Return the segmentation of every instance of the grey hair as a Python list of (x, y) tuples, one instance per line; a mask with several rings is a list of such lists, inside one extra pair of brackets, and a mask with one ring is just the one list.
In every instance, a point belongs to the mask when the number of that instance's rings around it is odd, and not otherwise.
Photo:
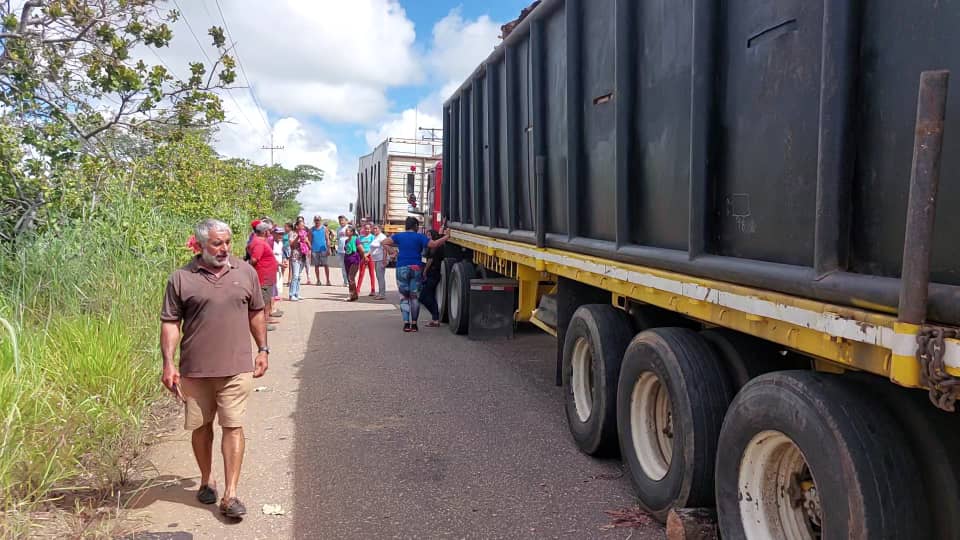
[(264, 233), (273, 229), (273, 224), (270, 222), (262, 221), (255, 227), (255, 232), (259, 235)]
[(211, 218), (203, 221), (198, 224), (195, 229), (195, 237), (201, 246), (205, 245), (209, 239), (209, 233), (214, 231), (225, 232), (232, 236), (232, 231), (229, 225), (222, 221)]

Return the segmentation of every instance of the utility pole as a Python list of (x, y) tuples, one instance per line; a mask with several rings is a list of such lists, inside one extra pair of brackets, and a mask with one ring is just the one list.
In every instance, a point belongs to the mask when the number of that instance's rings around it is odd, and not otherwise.
[(270, 151), (270, 166), (272, 167), (274, 164), (274, 150), (283, 150), (285, 146), (275, 146), (273, 142), (273, 135), (271, 132), (270, 141), (270, 146), (262, 146), (261, 149), (268, 150)]

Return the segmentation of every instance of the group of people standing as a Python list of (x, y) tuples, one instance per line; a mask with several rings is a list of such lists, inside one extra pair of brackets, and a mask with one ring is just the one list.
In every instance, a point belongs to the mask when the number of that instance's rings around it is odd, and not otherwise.
[(333, 252), (335, 236), (319, 216), (314, 216), (314, 225), (308, 230), (304, 219), (302, 215), (293, 223), (286, 223), (283, 229), (276, 228), (274, 242), (281, 244), (281, 265), (288, 270), (287, 283), (289, 287), (289, 301), (300, 301), (301, 274), (306, 272), (306, 284), (311, 286), (310, 266), (313, 266), (317, 286), (321, 284), (320, 268), (324, 270), (325, 286), (331, 286), (328, 259)]
[(384, 300), (386, 292), (385, 271), (391, 253), (385, 242), (388, 238), (378, 225), (364, 221), (357, 227), (347, 221), (345, 217), (340, 216), (341, 226), (337, 234), (339, 251), (342, 253), (341, 264), (345, 284), (350, 290), (348, 301), (358, 301), (365, 275), (369, 275), (370, 287), (370, 296), (377, 300)]
[[(314, 225), (308, 229), (302, 215), (294, 223), (286, 223), (283, 227), (275, 226), (268, 217), (251, 222), (252, 231), (247, 244), (247, 259), (264, 277), (262, 285), (271, 289), (271, 301), (280, 300), (281, 285), (285, 280), (289, 290), (288, 301), (301, 301), (301, 275), (306, 274), (306, 285), (312, 285), (310, 269), (312, 265), (317, 285), (331, 286), (329, 257), (334, 255), (339, 258), (343, 286), (351, 288), (348, 301), (356, 301), (365, 277), (369, 274), (370, 296), (377, 300), (384, 300), (386, 293), (385, 271), (391, 252), (383, 242), (388, 238), (376, 224), (364, 221), (358, 226), (353, 225), (343, 215), (338, 217), (340, 227), (335, 232), (318, 216), (314, 217)], [(276, 265), (264, 259), (263, 254), (267, 249), (275, 255)], [(321, 267), (324, 271), (321, 281)]]
[[(349, 302), (358, 301), (365, 276), (369, 276), (370, 296), (377, 300), (386, 300), (386, 267), (391, 257), (397, 256), (397, 283), (401, 298), (400, 307), (406, 332), (416, 332), (421, 304), (429, 311), (432, 317), (427, 327), (439, 327), (440, 318), (435, 291), (440, 280), (441, 248), (447, 237), (431, 229), (427, 235), (419, 233), (419, 221), (414, 217), (407, 218), (404, 232), (387, 237), (378, 225), (365, 220), (358, 225), (351, 224), (345, 216), (338, 216), (339, 226), (335, 233), (319, 216), (315, 216), (313, 227), (307, 229), (304, 218), (300, 215), (295, 222), (278, 226), (268, 217), (251, 222), (252, 231), (247, 239), (245, 259), (257, 272), (267, 313), (267, 330), (273, 330), (284, 312), (274, 308), (274, 303), (279, 301), (284, 283), (289, 287), (288, 301), (301, 301), (301, 276), (306, 273), (306, 284), (311, 285), (310, 265), (313, 269), (317, 285), (333, 286), (330, 280), (329, 257), (334, 255), (339, 259), (343, 286), (349, 287)], [(199, 254), (195, 238), (187, 243)]]

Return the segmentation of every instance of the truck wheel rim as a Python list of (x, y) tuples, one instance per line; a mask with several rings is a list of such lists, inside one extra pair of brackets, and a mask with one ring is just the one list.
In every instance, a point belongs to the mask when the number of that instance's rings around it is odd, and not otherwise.
[(668, 391), (653, 372), (645, 372), (636, 381), (631, 395), (630, 414), (630, 422), (635, 455), (644, 473), (652, 480), (656, 481), (664, 478), (669, 470), (672, 456), (673, 441), (672, 409)]
[(448, 301), (449, 301), (449, 308), (450, 316), (455, 319), (459, 316), (459, 301), (460, 281), (459, 274), (454, 273), (451, 279), (451, 284)]
[(764, 538), (790, 540), (820, 539), (822, 530), (822, 514), (818, 493), (807, 463), (801, 451), (789, 437), (779, 431), (767, 430), (756, 434), (745, 448), (739, 468), (738, 490), (741, 495), (739, 504), (742, 524), (747, 539)]
[(593, 381), (592, 368), (593, 360), (589, 342), (584, 338), (578, 338), (574, 346), (572, 357), (572, 387), (575, 407), (577, 415), (581, 422), (586, 422), (592, 414), (593, 394)]

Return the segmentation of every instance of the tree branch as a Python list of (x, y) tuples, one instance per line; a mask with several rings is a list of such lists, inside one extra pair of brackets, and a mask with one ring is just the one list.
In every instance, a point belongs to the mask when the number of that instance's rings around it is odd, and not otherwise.
[(61, 43), (82, 41), (88, 31), (94, 27), (99, 20), (94, 18), (88, 25), (84, 27), (74, 36), (64, 37), (60, 38), (44, 39), (40, 42), (43, 44), (54, 44)]
[(129, 103), (133, 96), (132, 94), (121, 95), (121, 102), (113, 119), (95, 128), (87, 133), (81, 135), (84, 139), (89, 140), (118, 123), (124, 114), (130, 114), (129, 112), (125, 112), (125, 108), (128, 102)]
[(32, 10), (42, 6), (42, 0), (27, 0), (24, 4), (21, 11), (21, 15), (18, 26), (18, 33), (22, 34), (26, 33), (26, 29), (29, 23), (29, 17)]
[[(64, 109), (54, 102), (39, 94), (35, 94), (34, 98), (50, 107), (51, 108), (70, 125), (77, 135), (82, 135), (83, 131), (77, 123), (68, 115)], [(13, 83), (8, 82), (11, 88), (17, 92), (22, 94), (25, 92)]]

